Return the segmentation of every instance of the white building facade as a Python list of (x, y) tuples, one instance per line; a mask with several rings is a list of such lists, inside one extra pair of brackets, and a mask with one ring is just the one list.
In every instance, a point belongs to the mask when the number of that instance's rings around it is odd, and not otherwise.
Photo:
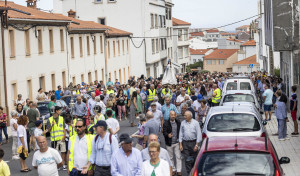
[(164, 1), (160, 0), (135, 0), (127, 1), (105, 0), (87, 0), (83, 1), (65, 0), (64, 1), (58, 0), (53, 1), (55, 13), (62, 13), (66, 15), (69, 10), (72, 9), (76, 12), (76, 18), (83, 20), (87, 20), (119, 28), (133, 33), (131, 43), (133, 44), (130, 50), (132, 54), (131, 71), (131, 75), (140, 76), (138, 75), (145, 74), (151, 76), (157, 77), (163, 74), (164, 68), (166, 66), (168, 58), (172, 58), (175, 51), (173, 47), (172, 37), (167, 37), (172, 35), (172, 0), (168, 0)]

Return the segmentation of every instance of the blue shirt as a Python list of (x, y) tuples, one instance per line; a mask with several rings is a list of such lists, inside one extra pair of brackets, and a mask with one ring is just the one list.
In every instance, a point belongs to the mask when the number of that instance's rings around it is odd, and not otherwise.
[(132, 150), (131, 154), (127, 157), (122, 147), (114, 153), (112, 157), (111, 164), (111, 172), (112, 176), (141, 176), (142, 174), (142, 164), (143, 162), (141, 152), (137, 149), (133, 147)]
[(277, 118), (277, 119), (281, 119), (282, 120), (287, 118), (286, 104), (283, 102), (277, 101), (276, 103), (277, 107), (275, 109), (275, 114)]
[(127, 100), (130, 100), (130, 87), (127, 91)]
[(60, 96), (61, 92), (62, 91), (57, 90), (56, 92), (55, 90), (56, 99), (58, 100), (63, 96)]
[(85, 103), (81, 102), (81, 104), (79, 104), (76, 102), (74, 106), (74, 108), (73, 115), (80, 116), (87, 116), (88, 114), (88, 110)]
[(92, 151), (89, 160), (92, 164), (96, 164), (98, 166), (110, 166), (113, 153), (118, 150), (118, 141), (114, 135), (111, 136), (111, 142), (110, 144), (109, 137), (110, 133), (107, 132), (104, 138), (102, 140), (100, 136), (98, 136), (97, 140), (95, 143), (95, 139), (97, 135), (94, 138), (92, 144)]
[(175, 105), (174, 104), (170, 104), (168, 107), (166, 104), (164, 104), (161, 109), (162, 113), (163, 113), (163, 117), (165, 121), (168, 120), (169, 120), (169, 112), (171, 111), (175, 111), (176, 114), (180, 114), (179, 113)]
[(106, 83), (106, 87), (110, 86), (108, 85), (113, 85), (113, 82), (111, 81)]

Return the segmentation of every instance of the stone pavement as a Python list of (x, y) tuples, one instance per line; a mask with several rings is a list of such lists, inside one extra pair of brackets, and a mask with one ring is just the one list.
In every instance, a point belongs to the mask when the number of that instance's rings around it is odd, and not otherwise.
[(278, 132), (278, 128), (277, 122), (275, 114), (273, 114), (272, 119), (266, 126), (267, 132), (268, 130), (269, 137), (273, 144), (277, 152), (279, 159), (284, 156), (290, 158), (290, 163), (281, 165), (284, 171), (286, 176), (300, 176), (300, 136), (292, 136), (291, 133), (292, 133), (294, 128), (291, 116), (288, 113), (289, 121), (288, 123), (287, 121), (287, 133), (290, 140), (283, 141), (279, 141), (278, 136), (271, 135)]

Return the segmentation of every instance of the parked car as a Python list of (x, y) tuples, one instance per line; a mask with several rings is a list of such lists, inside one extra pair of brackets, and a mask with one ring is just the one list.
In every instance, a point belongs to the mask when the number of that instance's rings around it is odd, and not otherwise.
[(44, 122), (42, 123), (46, 125), (48, 120), (50, 116), (50, 113), (48, 107), (49, 101), (44, 101), (46, 102), (39, 102), (37, 103), (37, 107), (40, 113), (40, 120), (41, 120)]
[(261, 114), (257, 111), (255, 106), (249, 103), (248, 105), (235, 104), (232, 106), (224, 106), (212, 107), (208, 113), (203, 128), (202, 134), (203, 138), (208, 138), (216, 136), (255, 136), (259, 137), (266, 136), (266, 131), (264, 127), (267, 123), (266, 121), (262, 119)]
[(71, 110), (70, 109), (64, 100), (57, 100), (56, 103), (56, 105), (62, 107), (62, 109), (61, 116), (65, 117), (70, 114)]
[(253, 92), (255, 95), (255, 88), (253, 83), (252, 80), (246, 77), (232, 77), (228, 79), (227, 79), (224, 84), (222, 91), (222, 95), (223, 95), (229, 90), (249, 90)]
[(253, 92), (249, 90), (229, 90), (225, 93), (224, 93), (221, 99), (220, 106), (232, 106), (232, 104), (237, 102), (242, 103), (244, 102), (249, 103), (253, 103), (257, 109), (261, 114), (263, 113), (260, 107), (260, 105), (255, 94), (253, 94)]
[(283, 176), (284, 174), (283, 170), (280, 165), (283, 164), (288, 164), (291, 160), (287, 157), (283, 157), (279, 160), (275, 149), (272, 144), (270, 140), (266, 137), (215, 137), (211, 138), (207, 138), (204, 140), (198, 155), (196, 159), (195, 164), (191, 172), (190, 171), (190, 176), (230, 176), (252, 175), (259, 176)]

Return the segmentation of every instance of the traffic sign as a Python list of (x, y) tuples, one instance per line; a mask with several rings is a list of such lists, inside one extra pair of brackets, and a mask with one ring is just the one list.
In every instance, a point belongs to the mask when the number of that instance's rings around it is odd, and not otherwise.
[(249, 68), (253, 68), (254, 64), (249, 64)]

